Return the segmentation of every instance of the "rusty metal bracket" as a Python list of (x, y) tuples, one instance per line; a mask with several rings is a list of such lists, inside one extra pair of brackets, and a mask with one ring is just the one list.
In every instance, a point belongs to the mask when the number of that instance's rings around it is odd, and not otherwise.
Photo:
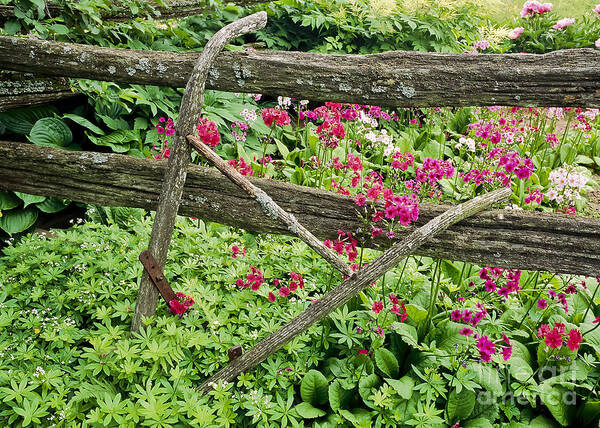
[(241, 346), (239, 345), (235, 345), (228, 350), (228, 354), (229, 362), (231, 362), (241, 356), (243, 352)]
[(171, 300), (176, 299), (175, 293), (165, 277), (162, 271), (158, 266), (158, 264), (154, 258), (148, 250), (145, 250), (140, 253), (139, 258), (144, 268), (148, 273), (150, 278), (168, 305)]

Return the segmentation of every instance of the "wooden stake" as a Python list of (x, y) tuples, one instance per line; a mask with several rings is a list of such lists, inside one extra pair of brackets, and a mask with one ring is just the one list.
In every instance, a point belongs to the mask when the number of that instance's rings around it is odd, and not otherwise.
[(510, 188), (504, 188), (482, 195), (448, 210), (413, 232), (402, 241), (387, 250), (379, 257), (352, 277), (344, 281), (284, 326), (264, 339), (243, 355), (232, 362), (200, 385), (199, 390), (204, 393), (210, 390), (213, 384), (223, 381), (232, 381), (242, 372), (252, 369), (266, 358), (274, 353), (291, 340), (306, 330), (311, 326), (345, 303), (375, 280), (397, 265), (402, 259), (435, 235), (461, 220), (481, 211), (490, 206), (508, 199), (512, 192)]
[[(196, 124), (199, 119), (203, 102), (205, 85), (209, 70), (213, 61), (226, 44), (236, 38), (249, 32), (263, 28), (266, 24), (267, 18), (266, 12), (259, 12), (236, 21), (219, 30), (209, 41), (200, 55), (189, 78), (182, 101), (179, 115), (176, 126), (176, 135), (173, 149), (169, 158), (168, 166), (164, 177), (149, 245), (149, 251), (155, 259), (160, 269), (164, 269), (176, 217), (181, 200), (191, 153), (191, 148), (186, 139), (186, 135), (194, 132)], [(134, 312), (131, 330), (138, 331), (143, 325), (142, 318), (154, 315), (157, 305), (158, 293), (148, 274), (144, 270)]]

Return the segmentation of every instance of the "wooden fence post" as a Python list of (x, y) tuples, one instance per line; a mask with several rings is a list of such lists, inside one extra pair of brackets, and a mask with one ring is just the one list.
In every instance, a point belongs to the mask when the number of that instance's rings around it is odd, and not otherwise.
[(200, 392), (208, 392), (212, 386), (220, 381), (232, 381), (241, 373), (254, 367), (298, 335), (342, 305), (375, 280), (397, 265), (399, 261), (424, 243), (433, 236), (459, 221), (485, 209), (496, 203), (507, 200), (512, 192), (510, 188), (503, 188), (480, 196), (450, 209), (433, 219), (413, 232), (403, 240), (385, 251), (380, 257), (346, 280), (325, 295), (284, 326), (261, 341), (241, 357), (237, 358), (199, 386)]
[[(263, 28), (266, 24), (267, 18), (266, 12), (259, 12), (236, 21), (219, 30), (208, 42), (197, 61), (186, 86), (176, 126), (176, 135), (174, 145), (169, 159), (162, 186), (149, 245), (149, 251), (158, 263), (160, 270), (164, 268), (176, 218), (179, 207), (187, 173), (187, 166), (190, 161), (191, 147), (186, 140), (186, 136), (195, 132), (195, 127), (200, 115), (202, 107), (206, 80), (212, 63), (225, 45), (241, 35)], [(155, 313), (158, 299), (158, 292), (145, 270), (142, 277), (135, 308), (131, 330), (139, 331), (143, 324), (143, 317), (149, 317)]]

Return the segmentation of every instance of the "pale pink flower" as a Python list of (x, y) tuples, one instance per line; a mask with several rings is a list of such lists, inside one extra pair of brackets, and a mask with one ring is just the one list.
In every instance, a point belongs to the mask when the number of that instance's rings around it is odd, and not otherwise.
[(561, 29), (566, 28), (566, 27), (575, 23), (575, 19), (573, 18), (564, 18), (560, 20), (551, 28), (557, 29)]
[(592, 11), (596, 13), (597, 17), (600, 18), (600, 4), (598, 4)]
[(518, 28), (514, 28), (509, 34), (509, 39), (514, 40), (516, 39), (523, 33), (524, 29), (523, 27), (516, 27)]
[(595, 47), (600, 49), (600, 39), (597, 39), (595, 42)]

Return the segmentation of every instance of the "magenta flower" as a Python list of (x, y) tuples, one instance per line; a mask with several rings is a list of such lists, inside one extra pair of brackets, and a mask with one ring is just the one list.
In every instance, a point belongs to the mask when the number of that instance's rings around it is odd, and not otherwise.
[(463, 335), (468, 337), (469, 336), (473, 334), (473, 330), (469, 328), (464, 328), (459, 330), (459, 334)]
[(372, 311), (377, 314), (379, 314), (383, 308), (383, 302), (379, 301), (375, 301), (372, 306)]
[(547, 303), (545, 299), (539, 299), (537, 303), (537, 307), (542, 310), (546, 308), (547, 307)]

